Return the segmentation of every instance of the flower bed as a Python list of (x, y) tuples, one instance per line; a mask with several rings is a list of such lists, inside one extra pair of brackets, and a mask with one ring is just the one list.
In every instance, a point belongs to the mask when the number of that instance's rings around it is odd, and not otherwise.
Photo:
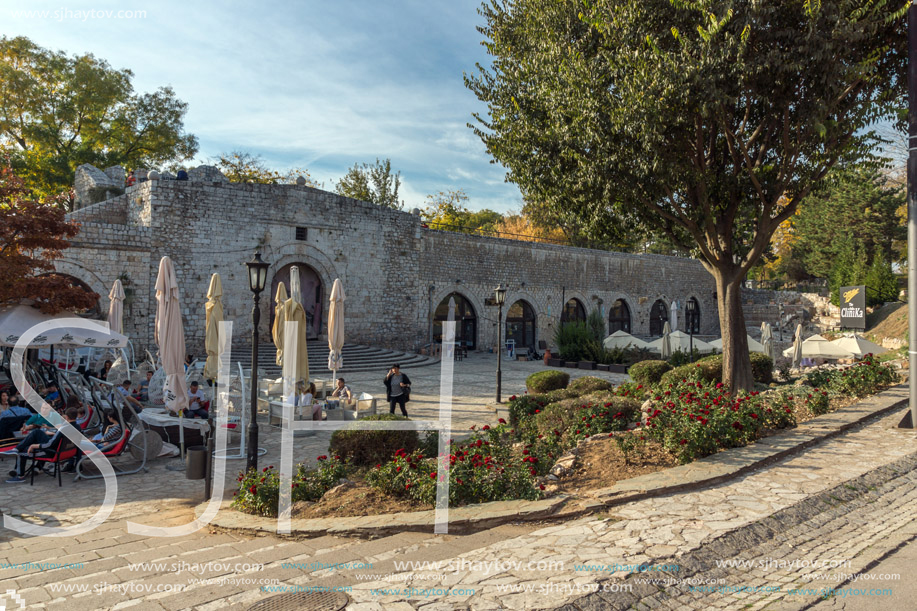
[[(508, 405), (510, 423), (501, 418), (497, 426), (472, 427), (473, 434), (462, 443), (449, 446), (449, 501), (451, 506), (492, 501), (539, 498), (558, 485), (557, 474), (570, 473), (570, 469), (556, 469), (559, 458), (569, 462), (585, 440), (604, 438), (602, 472), (622, 474), (657, 470), (672, 464), (659, 456), (663, 451), (682, 464), (727, 448), (742, 446), (843, 405), (852, 398), (872, 394), (895, 382), (896, 372), (871, 357), (849, 367), (813, 372), (799, 384), (769, 390), (733, 394), (720, 382), (710, 381), (700, 367), (687, 370), (684, 378), (650, 388), (631, 381), (608, 390), (608, 385), (590, 380), (540, 394), (511, 396)], [(351, 491), (351, 495), (379, 494), (392, 501), (387, 506), (429, 508), (434, 504), (440, 470), (435, 435), (414, 448), (398, 448), (393, 454), (365, 470), (340, 457), (319, 457), (319, 467), (309, 470), (300, 464), (294, 477), (293, 503), (316, 502), (346, 476), (355, 479), (364, 492)], [(241, 511), (275, 517), (280, 478), (272, 466), (256, 473), (241, 474), (233, 506)], [(309, 503), (311, 514), (335, 515), (336, 502)], [(386, 431), (365, 431), (361, 443), (374, 444), (372, 433), (384, 435)], [(581, 464), (578, 476), (582, 481), (600, 481), (606, 487), (614, 482), (584, 477)]]

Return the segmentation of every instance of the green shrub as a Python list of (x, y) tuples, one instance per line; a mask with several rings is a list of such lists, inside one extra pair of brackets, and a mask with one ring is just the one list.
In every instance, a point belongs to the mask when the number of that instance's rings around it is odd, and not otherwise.
[(583, 394), (595, 392), (612, 390), (614, 385), (608, 381), (594, 376), (585, 376), (572, 380), (567, 386), (566, 390), (575, 392), (578, 394)]
[[(271, 465), (259, 471), (253, 470), (238, 476), (240, 488), (234, 495), (232, 507), (244, 512), (264, 516), (277, 517), (280, 481), (279, 474)], [(297, 470), (292, 479), (292, 490), (291, 499), (293, 503), (301, 501), (317, 501), (346, 474), (347, 464), (338, 456), (318, 456), (319, 466), (314, 469), (306, 469), (303, 464), (298, 465)]]
[(673, 367), (678, 367), (683, 365), (692, 363), (699, 360), (700, 352), (695, 348), (692, 353), (691, 351), (678, 349), (674, 350), (668, 361)]
[(653, 386), (659, 383), (663, 375), (673, 368), (666, 361), (656, 360), (647, 360), (636, 363), (629, 368), (628, 373), (634, 381), (645, 386)]
[(530, 393), (540, 393), (553, 390), (566, 388), (569, 382), (570, 377), (568, 373), (556, 370), (546, 370), (531, 374), (526, 380), (526, 387)]
[(721, 359), (717, 360), (705, 360), (707, 359), (690, 364), (683, 365), (665, 373), (659, 382), (664, 386), (679, 383), (684, 380), (689, 381), (696, 381), (717, 383), (722, 381), (722, 364)]
[[(556, 435), (556, 430), (566, 437), (599, 433), (623, 429), (626, 424), (638, 419), (640, 411), (640, 401), (629, 397), (617, 396), (608, 391), (594, 393), (553, 403), (546, 406), (535, 415), (535, 422), (537, 433), (546, 436)], [(597, 418), (598, 422), (591, 422)]]
[(774, 366), (771, 358), (764, 354), (758, 353), (750, 353), (751, 364), (754, 381), (765, 384), (770, 384), (773, 380), (773, 370)]
[(526, 394), (518, 396), (514, 395), (510, 397), (508, 404), (508, 408), (510, 419), (509, 423), (511, 427), (516, 428), (523, 426), (526, 420), (535, 414), (536, 410), (542, 408), (550, 402), (545, 400), (543, 395)]
[[(403, 449), (408, 452), (413, 452), (419, 446), (419, 438), (416, 431), (408, 430), (337, 430), (332, 433), (329, 448), (331, 453), (350, 460), (356, 466), (368, 466), (383, 462), (389, 461), (398, 449)], [(402, 416), (390, 414), (379, 414), (361, 419), (363, 420), (382, 421), (408, 420)]]
[(585, 322), (576, 321), (561, 323), (555, 331), (554, 342), (558, 347), (560, 358), (564, 360), (576, 361), (588, 359), (588, 352), (594, 351), (594, 346), (589, 346), (596, 341), (591, 330)]
[(582, 393), (572, 390), (568, 386), (568, 388), (554, 390), (543, 393), (532, 395), (537, 401), (540, 401), (546, 404), (566, 399), (575, 397)]

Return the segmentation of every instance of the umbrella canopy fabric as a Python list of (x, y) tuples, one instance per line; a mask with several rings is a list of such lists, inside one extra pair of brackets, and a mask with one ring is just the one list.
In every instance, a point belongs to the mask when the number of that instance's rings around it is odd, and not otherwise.
[(165, 404), (170, 411), (177, 412), (188, 407), (188, 391), (184, 368), (184, 360), (186, 348), (181, 313), (180, 293), (173, 264), (169, 256), (163, 256), (160, 262), (157, 280), (155, 285), (157, 306), (154, 329), (154, 336), (159, 349), (166, 379), (163, 392)]
[(882, 354), (889, 350), (856, 334), (850, 336), (846, 336), (835, 340), (831, 343), (851, 353), (858, 358), (860, 358), (867, 354), (873, 354), (877, 355)]
[(671, 332), (670, 322), (666, 321), (663, 327), (663, 336), (655, 342), (651, 343), (651, 348), (657, 342), (661, 342), (658, 349), (664, 361), (671, 357), (672, 351), (672, 347), (670, 338)]
[[(752, 336), (747, 336), (748, 347), (750, 352), (765, 353), (765, 346), (751, 337)], [(722, 337), (707, 343), (709, 346), (721, 352), (723, 348), (723, 342)], [(695, 340), (695, 349), (697, 346), (697, 340)]]
[[(832, 359), (851, 358), (855, 355), (850, 351), (836, 345), (819, 335), (813, 335), (801, 343), (801, 354), (802, 358), (815, 358)], [(790, 356), (794, 354), (795, 347), (791, 347), (784, 351), (784, 356)]]
[(276, 349), (275, 362), (277, 366), (282, 366), (283, 362), (283, 337), (284, 311), (285, 303), (288, 298), (286, 288), (283, 282), (279, 282), (275, 298), (275, 311), (274, 322), (272, 328), (272, 338)]
[[(794, 336), (794, 341), (792, 347), (784, 352), (784, 356), (791, 356), (792, 360), (792, 367), (797, 369), (800, 365), (802, 360), (802, 325), (798, 323)], [(788, 350), (791, 354), (787, 354)]]
[(329, 348), (328, 369), (335, 371), (343, 368), (342, 350), (344, 342), (344, 304), (345, 296), (341, 280), (338, 278), (334, 280), (330, 298), (330, 303), (328, 325), (328, 336)]
[(116, 279), (109, 294), (110, 302), (108, 320), (110, 329), (118, 333), (123, 333), (123, 302), (125, 295), (122, 284), (121, 279)]
[(673, 300), (671, 304), (670, 310), (670, 314), (671, 326), (672, 331), (678, 331), (678, 304), (677, 300)]
[(625, 348), (629, 347), (636, 348), (645, 349), (649, 347), (648, 343), (641, 340), (622, 330), (618, 330), (603, 340), (603, 347), (609, 350), (617, 348)]
[[(664, 336), (649, 344), (650, 349), (660, 353), (663, 359), (668, 359), (676, 349), (685, 352), (689, 352), (692, 341), (691, 336), (683, 331), (675, 331), (667, 334), (664, 332)], [(714, 347), (710, 344), (695, 338), (693, 340), (693, 348), (701, 353), (714, 352)]]
[(301, 280), (300, 271), (298, 266), (293, 266), (290, 270), (290, 293), (289, 297), (301, 305), (303, 304), (302, 295)]
[(218, 273), (214, 273), (211, 278), (207, 296), (208, 301), (205, 305), (205, 347), (207, 355), (203, 373), (206, 379), (214, 380), (218, 377), (219, 357), (219, 350), (220, 346), (218, 333), (219, 323), (223, 321), (224, 315), (222, 301), (222, 289), (221, 278)]
[(284, 363), (284, 371), (292, 373), (294, 381), (309, 381), (309, 374), (307, 344), (306, 313), (302, 305), (295, 301), (291, 296), (284, 304), (284, 330), (289, 323), (293, 322), (297, 323), (295, 338), (297, 346), (296, 363), (292, 364)]
[[(110, 330), (104, 322), (80, 318), (71, 313), (61, 313), (54, 315), (43, 314), (40, 310), (27, 305), (0, 306), (0, 347), (14, 347), (24, 333), (38, 324), (50, 321), (59, 321), (60, 327), (48, 330), (35, 337), (29, 345), (34, 348), (45, 346), (120, 348), (127, 346), (128, 338), (121, 334)], [(98, 325), (98, 329), (84, 329), (76, 327), (67, 327), (66, 319), (73, 319)]]

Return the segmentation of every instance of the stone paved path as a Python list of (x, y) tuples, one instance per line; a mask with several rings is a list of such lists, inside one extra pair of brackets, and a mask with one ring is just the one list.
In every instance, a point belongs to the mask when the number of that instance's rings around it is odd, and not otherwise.
[[(540, 530), (514, 540), (502, 542), (466, 557), (469, 561), (488, 562), (518, 561), (523, 567), (531, 560), (551, 560), (565, 562), (565, 570), (510, 570), (487, 574), (473, 570), (441, 580), (405, 581), (409, 587), (475, 587), (473, 605), (464, 597), (437, 596), (408, 601), (414, 608), (425, 609), (437, 601), (443, 608), (504, 609), (534, 609), (559, 607), (584, 597), (586, 585), (608, 581), (608, 571), (575, 571), (574, 565), (629, 565), (668, 563), (727, 533), (771, 515), (801, 501), (917, 451), (914, 432), (893, 430), (902, 414), (898, 413), (809, 449), (804, 453), (729, 483), (698, 492), (648, 499), (610, 510), (614, 519), (586, 518)], [(379, 597), (369, 590), (387, 586), (382, 583), (354, 585), (353, 599), (366, 604), (365, 609), (384, 609), (388, 604), (405, 600), (404, 596)], [(588, 608), (603, 608), (587, 602)], [(684, 608), (674, 604), (665, 608)]]

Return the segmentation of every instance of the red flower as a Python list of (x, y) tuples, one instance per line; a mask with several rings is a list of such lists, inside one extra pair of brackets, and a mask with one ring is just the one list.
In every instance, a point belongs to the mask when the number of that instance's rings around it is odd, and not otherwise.
[(758, 417), (758, 415), (754, 413), (750, 414), (750, 416), (753, 419), (757, 419)]
[(534, 413), (536, 414), (540, 413), (540, 410), (538, 409), (536, 409)]
[(463, 484), (463, 480), (459, 478), (456, 479), (458, 485), (462, 485)]
[(432, 472), (429, 474), (431, 479), (435, 479), (436, 477), (436, 473), (434, 472)]
[(488, 430), (490, 429), (489, 425), (484, 425), (482, 428), (482, 430)]
[(499, 418), (498, 421), (501, 424), (506, 424), (506, 420), (502, 418)]
[(401, 468), (403, 467), (399, 466), (397, 467), (396, 468), (396, 472), (399, 472), (403, 469)]
[(723, 383), (719, 382), (721, 383), (717, 383), (715, 387), (718, 389), (722, 389), (723, 387)]
[(405, 489), (408, 490), (410, 489), (411, 485), (410, 483), (409, 483), (405, 485)]
[(687, 440), (686, 439), (682, 439), (680, 442), (681, 445), (683, 445), (687, 444)]
[(516, 399), (517, 398), (516, 395), (512, 395), (510, 398), (510, 401), (512, 401)]
[(254, 485), (249, 488), (249, 491), (251, 494), (255, 494), (256, 492), (256, 488)]
[(542, 483), (542, 485), (539, 485), (539, 489), (543, 491), (544, 489), (545, 491), (545, 487)]
[(328, 458), (326, 455), (322, 455), (317, 457), (317, 460), (322, 461), (326, 460)]
[(263, 470), (263, 472), (267, 472), (268, 471), (268, 467), (265, 467)]
[(533, 468), (531, 469), (530, 470), (530, 474), (534, 476), (537, 473), (535, 469)]

